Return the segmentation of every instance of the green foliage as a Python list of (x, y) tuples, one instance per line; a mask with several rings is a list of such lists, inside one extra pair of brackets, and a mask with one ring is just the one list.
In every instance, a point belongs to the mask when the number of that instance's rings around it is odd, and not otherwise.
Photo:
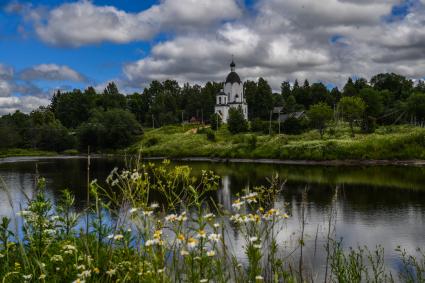
[(361, 98), (357, 97), (343, 97), (340, 101), (338, 106), (343, 116), (349, 123), (352, 135), (354, 138), (354, 122), (362, 119), (366, 108), (366, 106), (364, 102)]
[(216, 130), (220, 128), (222, 124), (222, 121), (221, 116), (216, 113), (215, 113), (211, 115), (210, 118), (211, 129), (214, 130)]
[(230, 108), (229, 111), (229, 116), (227, 122), (229, 131), (233, 134), (235, 134), (248, 131), (248, 124), (244, 117), (244, 115), (242, 110), (239, 106), (239, 108)]
[(425, 93), (413, 93), (407, 100), (407, 108), (409, 113), (413, 119), (414, 120), (421, 123), (425, 121)]
[(90, 145), (92, 150), (105, 149), (115, 149), (125, 147), (131, 145), (136, 139), (139, 136), (143, 133), (141, 126), (136, 120), (133, 114), (132, 114), (127, 111), (119, 109), (115, 109), (102, 112), (96, 111), (87, 123), (84, 123), (77, 129), (80, 145), (83, 149)]
[(326, 127), (326, 124), (332, 119), (333, 115), (333, 110), (326, 104), (322, 102), (319, 103), (311, 106), (307, 114), (310, 120), (310, 122), (315, 128), (319, 130), (321, 138), (323, 137), (324, 131)]
[(281, 131), (286, 134), (295, 135), (300, 134), (307, 128), (308, 122), (306, 119), (302, 118), (298, 119), (294, 117), (288, 117), (282, 124), (281, 122), (281, 127), (282, 127)]
[(210, 129), (207, 129), (206, 133), (207, 139), (210, 141), (214, 141), (212, 142), (216, 141), (216, 137), (214, 132)]

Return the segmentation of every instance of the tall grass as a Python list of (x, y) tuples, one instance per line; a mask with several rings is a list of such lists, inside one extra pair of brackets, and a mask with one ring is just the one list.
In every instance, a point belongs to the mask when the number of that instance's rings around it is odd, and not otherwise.
[[(37, 193), (19, 213), (23, 224), (13, 233), (9, 218), (3, 218), (0, 224), (0, 276), (3, 282), (249, 282), (310, 282), (309, 276), (304, 276), (302, 266), (297, 270), (291, 268), (292, 264), (282, 254), (282, 247), (278, 241), (278, 235), (285, 232), (285, 221), (289, 217), (286, 207), (276, 207), (276, 198), (283, 187), (277, 176), (270, 179), (270, 186), (256, 188), (237, 196), (230, 211), (226, 210), (212, 200), (211, 195), (218, 187), (220, 178), (212, 172), (204, 170), (199, 178), (194, 177), (187, 166), (171, 166), (167, 160), (159, 165), (149, 164), (126, 170), (114, 169), (106, 180), (108, 186), (102, 188), (95, 179), (89, 186), (91, 203), (83, 214), (74, 212), (75, 199), (69, 191), (65, 191), (55, 206), (46, 196), (44, 179), (37, 180)], [(385, 282), (393, 277), (384, 270), (382, 249), (366, 254), (361, 250), (345, 252), (338, 241), (328, 245), (330, 273), (325, 280), (336, 282)], [(404, 282), (422, 282), (425, 274), (424, 255), (418, 259), (400, 249), (402, 268), (399, 278)], [(230, 239), (229, 232), (231, 228), (237, 231), (243, 240), (244, 258), (238, 257)], [(365, 268), (364, 255), (371, 262)], [(83, 228), (85, 219), (88, 219), (88, 230)]]
[(322, 140), (316, 130), (299, 135), (266, 135), (259, 133), (246, 133), (231, 135), (223, 125), (213, 139), (207, 137), (206, 131), (199, 131), (201, 134), (188, 130), (187, 126), (173, 126), (147, 131), (142, 141), (131, 148), (134, 153), (141, 151), (144, 156), (179, 157), (208, 157), (231, 158), (266, 158), (300, 160), (343, 160), (352, 159), (356, 160), (369, 159), (425, 159), (425, 129), (411, 126), (398, 126), (382, 127), (372, 134), (359, 134), (354, 138), (350, 137), (349, 130), (346, 126), (340, 125), (325, 134)]

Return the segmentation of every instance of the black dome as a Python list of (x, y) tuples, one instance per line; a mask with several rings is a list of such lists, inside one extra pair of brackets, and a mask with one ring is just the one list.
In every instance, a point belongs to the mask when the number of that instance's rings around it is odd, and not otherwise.
[(239, 76), (236, 72), (230, 72), (226, 79), (226, 84), (230, 82), (232, 84), (236, 82), (240, 84), (241, 82), (241, 80)]

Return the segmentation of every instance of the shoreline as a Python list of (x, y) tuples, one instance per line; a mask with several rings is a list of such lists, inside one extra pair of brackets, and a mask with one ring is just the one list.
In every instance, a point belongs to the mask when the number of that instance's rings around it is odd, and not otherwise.
[[(202, 157), (173, 157), (158, 156), (154, 157), (141, 157), (141, 160), (151, 161), (169, 159), (167, 160), (182, 162), (199, 162), (222, 163), (242, 163), (265, 164), (288, 165), (313, 166), (425, 166), (425, 160), (416, 159), (408, 160), (286, 160), (262, 158), (257, 159), (251, 158), (224, 158)], [(47, 156), (14, 156), (0, 157), (0, 164), (18, 162), (23, 162), (37, 160), (62, 159), (82, 159), (87, 158), (87, 155), (82, 154), (74, 155), (65, 155), (57, 154), (59, 155)], [(135, 155), (115, 154), (91, 154), (90, 158), (100, 158), (133, 156)]]

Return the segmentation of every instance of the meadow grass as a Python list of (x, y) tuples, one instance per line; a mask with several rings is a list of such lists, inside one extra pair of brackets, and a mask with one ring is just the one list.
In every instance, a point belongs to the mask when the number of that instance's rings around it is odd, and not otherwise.
[(322, 140), (317, 130), (309, 131), (300, 135), (265, 135), (261, 133), (243, 133), (232, 136), (223, 125), (215, 134), (215, 139), (207, 138), (206, 131), (192, 126), (192, 131), (189, 125), (183, 126), (169, 126), (157, 129), (147, 130), (142, 140), (130, 148), (130, 152), (136, 153), (140, 152), (143, 156), (176, 158), (183, 157), (208, 157), (231, 158), (265, 158), (287, 160), (396, 160), (425, 159), (425, 128), (404, 125), (400, 126), (390, 126), (378, 128), (374, 134), (357, 134), (353, 139), (350, 135), (350, 131), (347, 125), (343, 124), (326, 132)]
[(14, 148), (10, 149), (0, 149), (0, 158), (10, 157), (21, 156), (53, 156), (58, 154), (55, 152), (47, 151), (32, 149), (27, 149)]
[[(290, 215), (286, 207), (277, 207), (276, 199), (283, 187), (277, 175), (271, 178), (269, 187), (258, 187), (237, 196), (230, 211), (211, 201), (210, 195), (217, 189), (220, 178), (212, 172), (204, 170), (199, 177), (195, 177), (188, 166), (170, 166), (168, 160), (159, 165), (149, 164), (126, 170), (114, 169), (106, 180), (107, 186), (102, 188), (95, 179), (89, 184), (90, 204), (82, 214), (74, 210), (75, 198), (68, 190), (63, 191), (61, 198), (55, 206), (45, 193), (46, 181), (42, 178), (37, 179), (37, 191), (20, 210), (16, 219), (3, 218), (0, 224), (0, 278), (5, 282), (314, 282), (303, 268), (302, 255), (298, 266), (283, 256), (282, 245), (277, 241), (279, 233), (285, 233), (285, 224)], [(328, 232), (326, 272), (324, 282), (425, 282), (425, 255), (420, 249), (414, 256), (399, 248), (400, 272), (394, 275), (387, 271), (382, 247), (371, 251), (362, 247), (345, 251), (340, 242), (333, 240)], [(238, 257), (229, 240), (229, 230), (237, 231), (243, 243), (244, 258)], [(337, 192), (330, 208), (329, 225), (332, 221), (332, 211), (337, 197)], [(153, 194), (160, 195), (161, 203), (151, 201)], [(302, 251), (304, 239), (302, 234), (299, 238), (299, 247)]]

